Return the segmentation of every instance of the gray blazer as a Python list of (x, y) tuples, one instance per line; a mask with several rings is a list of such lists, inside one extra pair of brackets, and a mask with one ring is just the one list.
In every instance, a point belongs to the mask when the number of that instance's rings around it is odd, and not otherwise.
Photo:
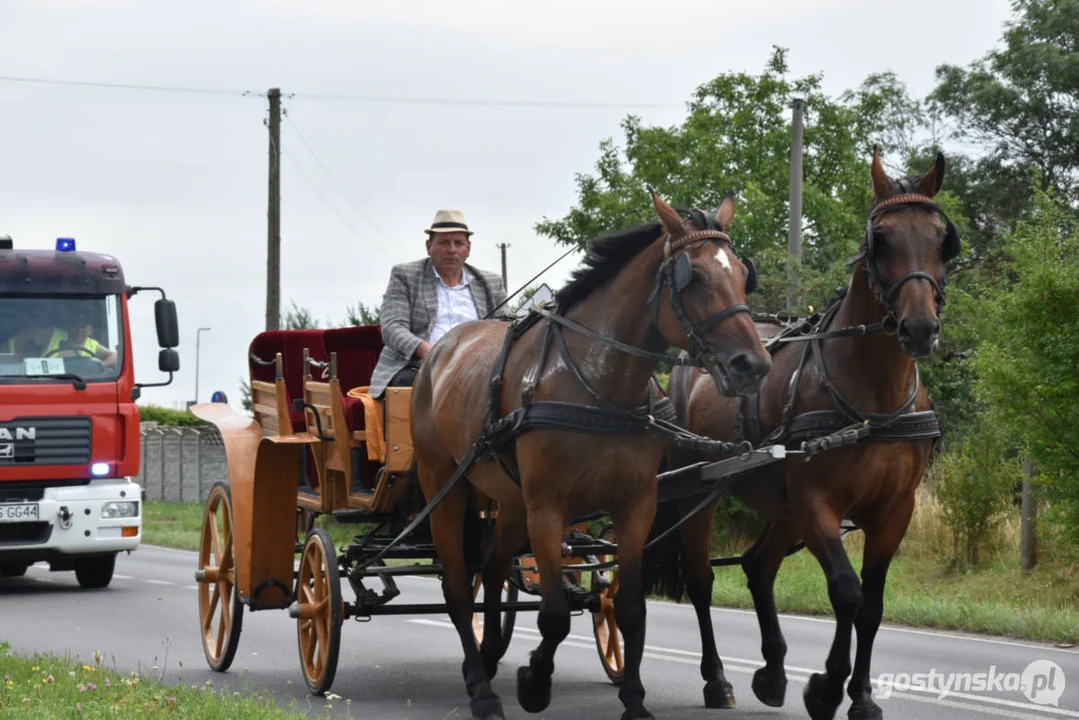
[[(371, 378), (370, 396), (378, 398), (382, 396), (390, 380), (413, 359), (414, 350), (427, 338), (437, 318), (438, 298), (430, 257), (394, 266), (381, 305), (380, 320), (384, 346)], [(500, 274), (478, 269), (466, 263), (465, 267), (475, 277), (469, 288), (480, 319), (507, 299)]]

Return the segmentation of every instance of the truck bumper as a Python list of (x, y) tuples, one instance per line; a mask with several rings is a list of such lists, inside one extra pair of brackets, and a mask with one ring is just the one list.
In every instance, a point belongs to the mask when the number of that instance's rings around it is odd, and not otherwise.
[[(14, 522), (0, 521), (0, 562), (30, 563), (48, 560), (57, 569), (63, 569), (77, 557), (99, 556), (136, 549), (141, 540), (142, 518), (141, 486), (127, 478), (94, 479), (88, 485), (46, 488), (42, 499), (27, 502), (38, 506), (37, 522)], [(103, 517), (103, 508), (111, 502), (134, 502), (136, 515), (129, 517)]]

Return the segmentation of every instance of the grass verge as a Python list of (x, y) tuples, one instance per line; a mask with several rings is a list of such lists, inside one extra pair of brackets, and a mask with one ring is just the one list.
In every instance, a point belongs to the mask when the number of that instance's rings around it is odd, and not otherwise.
[(181, 718), (215, 720), (226, 717), (232, 720), (291, 720), (308, 717), (293, 699), (289, 708), (282, 708), (268, 692), (244, 695), (238, 692), (231, 694), (215, 693), (211, 685), (191, 686), (184, 685), (166, 686), (151, 678), (134, 673), (124, 675), (102, 665), (102, 655), (96, 654), (92, 665), (53, 655), (37, 653), (30, 657), (13, 654), (6, 642), (0, 642), (0, 656), (3, 668), (0, 680), (0, 716), (45, 720), (77, 718), (95, 719), (142, 720), (149, 718)]
[[(966, 631), (1055, 643), (1079, 643), (1079, 566), (1043, 565), (1030, 572), (1021, 572), (1016, 562), (999, 562), (972, 570), (951, 570), (936, 559), (901, 556), (892, 561), (885, 588), (884, 621), (908, 626)], [(824, 574), (816, 560), (808, 551), (804, 550), (785, 559), (776, 580), (775, 597), (777, 610), (790, 613), (832, 615)], [(753, 605), (742, 569), (735, 567), (717, 568), (712, 602), (719, 606), (752, 609)], [(855, 533), (845, 543), (852, 566), (861, 573), (861, 535)]]

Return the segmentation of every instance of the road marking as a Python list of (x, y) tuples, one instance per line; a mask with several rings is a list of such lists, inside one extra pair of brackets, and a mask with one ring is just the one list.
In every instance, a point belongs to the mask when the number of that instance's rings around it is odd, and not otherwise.
[[(948, 697), (972, 701), (968, 703), (936, 698), (937, 692), (926, 688), (912, 688), (908, 691), (892, 690), (892, 697), (967, 710), (980, 713), (1013, 718), (1040, 718), (1045, 716), (1015, 713), (996, 707), (984, 707), (981, 703), (1065, 717), (1079, 718), (1079, 712), (1047, 706), (961, 692), (950, 692)], [(645, 644), (644, 657), (682, 664), (699, 666), (701, 653)], [(752, 673), (764, 665), (763, 661), (720, 655), (725, 670), (743, 673)], [(560, 646), (595, 650), (594, 638), (570, 633)], [(805, 683), (809, 675), (824, 671), (795, 666), (784, 665), (788, 678)], [(451, 622), (427, 619), (410, 619), (405, 622), (451, 629), (456, 629)], [(523, 633), (536, 639), (542, 636), (539, 631), (530, 628), (516, 627), (514, 633)], [(927, 694), (935, 697), (921, 697), (913, 693)], [(878, 685), (877, 681), (870, 679), (873, 686)]]
[[(1079, 654), (1078, 649), (1059, 648), (1049, 644), (1042, 645), (974, 636), (960, 633), (951, 633), (892, 626), (881, 623), (879, 631), (920, 635), (950, 640), (962, 640), (1015, 647), (1019, 647), (1043, 651), (1052, 651), (1060, 653)], [(821, 618), (779, 613), (779, 618), (816, 623), (828, 624), (834, 627), (836, 623), (833, 618)], [(712, 607), (711, 611), (715, 613), (730, 613), (746, 615), (756, 617), (755, 611), (732, 608)], [(677, 606), (681, 604), (668, 601), (660, 601), (648, 600), (662, 604)]]
[(118, 574), (114, 573), (113, 578), (115, 579), (130, 580), (135, 579), (133, 578), (135, 577), (126, 575)]
[(145, 579), (142, 581), (149, 584), (160, 585), (167, 585), (169, 586), (177, 584), (170, 581), (166, 581), (150, 579)]

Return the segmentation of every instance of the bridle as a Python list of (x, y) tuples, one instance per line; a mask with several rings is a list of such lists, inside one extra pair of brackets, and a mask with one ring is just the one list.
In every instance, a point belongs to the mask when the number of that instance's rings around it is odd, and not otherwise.
[(727, 318), (742, 312), (750, 315), (750, 308), (745, 304), (734, 304), (713, 315), (698, 325), (688, 318), (680, 295), (688, 286), (692, 277), (692, 262), (688, 254), (689, 247), (697, 248), (709, 241), (732, 246), (728, 234), (718, 230), (706, 229), (694, 231), (674, 240), (668, 233), (664, 243), (664, 259), (657, 272), (656, 284), (648, 300), (653, 309), (652, 320), (654, 328), (659, 332), (659, 299), (664, 286), (669, 287), (671, 309), (685, 332), (690, 345), (688, 364), (707, 370), (721, 389), (728, 381), (729, 373), (712, 348), (704, 339), (703, 335)]
[(959, 253), (958, 232), (944, 211), (929, 197), (921, 193), (907, 192), (881, 201), (873, 206), (869, 214), (863, 248), (860, 253), (846, 263), (850, 266), (865, 258), (870, 285), (881, 307), (886, 320), (890, 320), (893, 326), (897, 323), (897, 311), (893, 304), (902, 284), (914, 279), (923, 279), (929, 282), (934, 289), (937, 311), (939, 313), (946, 300), (945, 289), (946, 280), (942, 283), (929, 273), (923, 270), (914, 270), (904, 273), (886, 289), (882, 282), (877, 269), (874, 239), (875, 222), (882, 214), (913, 205), (937, 212), (946, 222), (946, 234), (941, 254), (945, 263)]

